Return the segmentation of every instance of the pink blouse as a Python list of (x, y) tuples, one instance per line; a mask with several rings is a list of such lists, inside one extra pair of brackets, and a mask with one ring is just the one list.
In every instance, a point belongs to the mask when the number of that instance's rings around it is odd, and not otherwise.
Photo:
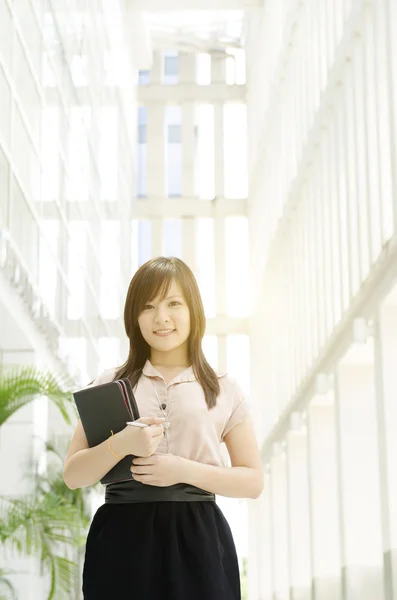
[[(196, 379), (191, 366), (175, 377), (167, 384), (161, 374), (152, 365), (148, 359), (144, 366), (142, 374), (135, 388), (134, 393), (141, 417), (157, 416), (164, 417), (158, 403), (162, 404), (170, 424), (168, 431), (168, 446), (164, 437), (155, 453), (166, 453), (169, 446), (169, 453), (199, 462), (219, 466), (227, 466), (220, 448), (227, 433), (247, 418), (251, 413), (251, 406), (235, 379), (224, 373), (214, 369), (220, 381), (220, 393), (217, 398), (217, 404), (213, 409), (208, 410), (203, 390), (200, 384)], [(115, 378), (116, 369), (110, 369), (105, 371), (94, 380), (92, 386), (108, 383)]]

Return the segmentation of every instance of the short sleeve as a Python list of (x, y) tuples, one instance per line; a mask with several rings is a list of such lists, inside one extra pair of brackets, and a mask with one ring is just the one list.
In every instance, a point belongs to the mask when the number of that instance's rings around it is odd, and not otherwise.
[(243, 391), (237, 382), (233, 379), (233, 399), (230, 414), (226, 422), (222, 435), (222, 439), (237, 425), (243, 422), (247, 417), (252, 415), (252, 409), (249, 397)]

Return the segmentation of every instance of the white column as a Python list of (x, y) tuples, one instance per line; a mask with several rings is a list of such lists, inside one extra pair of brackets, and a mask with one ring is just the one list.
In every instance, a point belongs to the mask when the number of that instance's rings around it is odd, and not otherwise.
[(382, 540), (380, 512), (379, 461), (376, 422), (374, 368), (368, 363), (354, 364), (352, 359), (350, 363), (341, 363), (337, 368), (337, 394), (339, 461), (342, 513), (344, 536), (342, 540), (343, 582), (345, 593), (348, 600), (384, 600)]
[(307, 440), (305, 430), (290, 431), (287, 437), (287, 462), (288, 484), (289, 543), (290, 551), (290, 600), (311, 600), (311, 565), (310, 528), (308, 496)]
[(317, 600), (341, 600), (341, 574), (340, 541), (338, 498), (338, 484), (336, 458), (335, 408), (332, 394), (328, 398), (328, 402), (326, 396), (315, 396), (308, 410), (308, 433), (309, 455), (311, 523), (313, 584), (314, 596)]
[(388, 593), (387, 600), (397, 600), (397, 483), (396, 479), (397, 449), (397, 418), (396, 385), (397, 328), (397, 305), (386, 305), (381, 309), (377, 331), (377, 337), (376, 341), (377, 349), (377, 388), (379, 393), (378, 400), (380, 407), (379, 432), (381, 455), (381, 482), (383, 517), (383, 547), (385, 571), (385, 578), (388, 583)]
[(273, 555), (272, 527), (271, 480), (270, 473), (266, 469), (264, 487), (264, 491), (258, 500), (249, 502), (249, 538), (248, 561), (248, 600), (273, 600)]
[(273, 458), (271, 462), (271, 488), (272, 494), (271, 498), (272, 508), (273, 540), (273, 596), (272, 600), (290, 600), (289, 540), (288, 511), (288, 488), (286, 468), (286, 457), (285, 452)]

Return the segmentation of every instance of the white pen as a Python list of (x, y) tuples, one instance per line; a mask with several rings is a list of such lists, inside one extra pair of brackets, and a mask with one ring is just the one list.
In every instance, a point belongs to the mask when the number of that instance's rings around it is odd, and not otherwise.
[(131, 426), (140, 427), (142, 428), (147, 427), (151, 426), (145, 423), (137, 422), (133, 421), (131, 422), (126, 422), (126, 425)]

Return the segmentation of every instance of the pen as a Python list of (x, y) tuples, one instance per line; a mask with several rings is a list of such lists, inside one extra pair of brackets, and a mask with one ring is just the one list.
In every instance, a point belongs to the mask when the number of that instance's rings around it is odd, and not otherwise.
[(143, 423), (133, 421), (131, 422), (127, 422), (125, 423), (129, 426), (141, 427), (139, 428), (149, 427), (150, 425)]

